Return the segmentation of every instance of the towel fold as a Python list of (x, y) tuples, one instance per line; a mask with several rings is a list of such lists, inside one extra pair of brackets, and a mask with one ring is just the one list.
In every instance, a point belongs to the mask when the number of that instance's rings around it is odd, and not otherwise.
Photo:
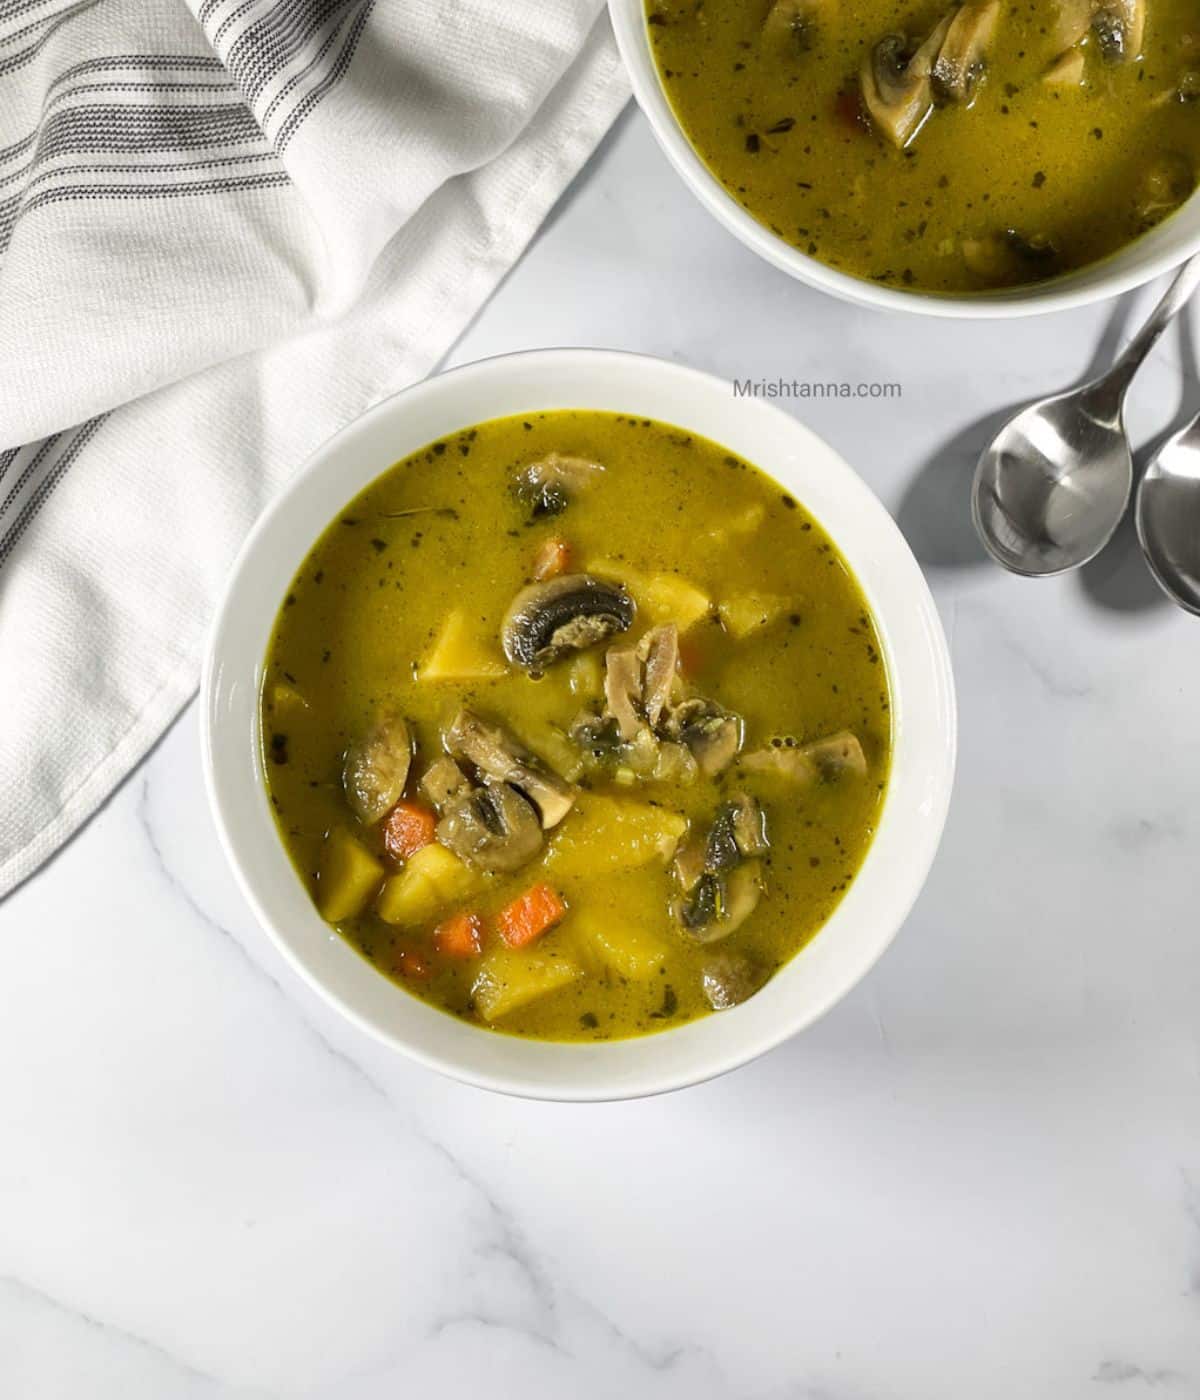
[(0, 832), (0, 897), (38, 866), (127, 774), (194, 690), (203, 635), (233, 554), (262, 506), (317, 444), (375, 402), (429, 372), (511, 265), (622, 106), (628, 91), (599, 0), (198, 0), (0, 0)]

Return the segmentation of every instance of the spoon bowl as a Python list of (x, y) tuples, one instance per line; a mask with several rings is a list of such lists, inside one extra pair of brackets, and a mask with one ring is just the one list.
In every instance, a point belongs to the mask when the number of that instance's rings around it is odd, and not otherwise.
[(1101, 382), (1030, 405), (1005, 425), (981, 457), (974, 481), (972, 508), (976, 530), (992, 558), (1012, 572), (1029, 577), (1046, 577), (1075, 568), (1091, 560), (1110, 541), (1128, 505), (1133, 479), (1132, 458), (1122, 419), (1121, 399)]
[(1159, 586), (1180, 608), (1200, 616), (1200, 416), (1164, 444), (1147, 467), (1139, 486), (1135, 507), (1135, 525), (1145, 559)]
[(1046, 577), (1080, 567), (1095, 557), (1113, 536), (1128, 506), (1133, 484), (1132, 456), (1123, 421), (1124, 400), (1133, 377), (1169, 323), (1200, 284), (1200, 259), (1197, 255), (1181, 268), (1158, 306), (1109, 371), (1099, 379), (1029, 405), (1005, 425), (980, 458), (973, 483), (972, 512), (976, 531), (989, 554), (1009, 571), (1029, 577)]

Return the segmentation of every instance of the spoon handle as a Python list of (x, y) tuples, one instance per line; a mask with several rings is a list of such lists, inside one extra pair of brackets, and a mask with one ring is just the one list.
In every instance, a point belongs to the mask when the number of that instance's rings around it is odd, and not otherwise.
[(1111, 369), (1098, 384), (1115, 393), (1119, 402), (1123, 397), (1134, 376), (1172, 319), (1188, 302), (1200, 283), (1200, 255), (1196, 255), (1183, 265), (1154, 311), (1118, 358)]

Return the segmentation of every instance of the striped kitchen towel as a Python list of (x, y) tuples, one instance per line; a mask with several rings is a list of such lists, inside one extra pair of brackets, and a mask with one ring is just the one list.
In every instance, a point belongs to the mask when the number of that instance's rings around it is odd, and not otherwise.
[(599, 0), (183, 0), (0, 0), (0, 896), (38, 866), (127, 774), (195, 689), (203, 634), (230, 561), (258, 511), (309, 451), (370, 404), (428, 373), (496, 285), (624, 103), (628, 91)]

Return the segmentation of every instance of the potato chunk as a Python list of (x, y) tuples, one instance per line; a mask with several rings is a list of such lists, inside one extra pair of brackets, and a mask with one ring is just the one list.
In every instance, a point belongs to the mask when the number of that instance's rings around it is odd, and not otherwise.
[(589, 565), (589, 571), (611, 578), (621, 580), (632, 595), (637, 605), (639, 619), (653, 626), (673, 622), (681, 634), (712, 611), (712, 600), (696, 585), (681, 575), (673, 573), (643, 573), (620, 560), (593, 560)]
[(550, 769), (568, 783), (576, 782), (584, 770), (584, 763), (579, 750), (564, 730), (549, 721), (522, 717), (515, 722), (515, 727), (519, 737), (534, 754)]
[(422, 848), (410, 857), (403, 869), (384, 883), (376, 908), (380, 918), (389, 923), (409, 927), (426, 923), (447, 906), (469, 894), (477, 886), (477, 876), (461, 859), (436, 841)]
[(453, 609), (447, 615), (437, 638), (419, 671), (420, 679), (430, 681), (459, 681), (497, 678), (506, 674), (507, 667), (499, 651), (480, 635), (478, 628), (471, 623), (462, 609)]
[(554, 837), (546, 857), (546, 867), (563, 876), (585, 876), (638, 867), (656, 861), (664, 865), (671, 860), (679, 841), (687, 830), (687, 819), (682, 814), (649, 804), (606, 796), (580, 795), (575, 812)]
[(567, 671), (568, 685), (572, 695), (586, 699), (595, 698), (602, 694), (604, 681), (604, 666), (601, 653), (597, 649), (578, 653), (567, 663)]
[(740, 548), (744, 545), (746, 537), (755, 533), (765, 519), (766, 507), (762, 502), (753, 502), (723, 521), (721, 525), (707, 531), (702, 538), (708, 544), (716, 549), (726, 549), (733, 545)]
[(584, 974), (578, 964), (566, 957), (497, 947), (484, 958), (472, 987), (475, 1006), (486, 1021), (492, 1022), (581, 978)]
[(693, 583), (679, 575), (670, 573), (661, 573), (649, 576), (644, 585), (644, 618), (655, 625), (675, 622), (679, 632), (683, 632), (709, 613), (712, 607), (711, 599)]
[(736, 639), (741, 639), (753, 632), (771, 624), (793, 606), (787, 597), (753, 592), (745, 592), (723, 599), (718, 606), (718, 613), (727, 633)]
[(309, 711), (309, 703), (298, 689), (286, 681), (279, 681), (272, 687), (270, 705), (271, 713), (279, 720), (290, 720)]
[(664, 964), (667, 950), (661, 941), (631, 923), (605, 913), (586, 911), (573, 915), (563, 931), (570, 935), (572, 943), (580, 948), (587, 963), (610, 968), (619, 975), (634, 980), (646, 980), (656, 975)]
[(322, 917), (333, 924), (352, 917), (362, 911), (377, 890), (385, 874), (383, 864), (347, 831), (339, 826), (328, 834), (322, 850), (318, 872), (317, 906)]

